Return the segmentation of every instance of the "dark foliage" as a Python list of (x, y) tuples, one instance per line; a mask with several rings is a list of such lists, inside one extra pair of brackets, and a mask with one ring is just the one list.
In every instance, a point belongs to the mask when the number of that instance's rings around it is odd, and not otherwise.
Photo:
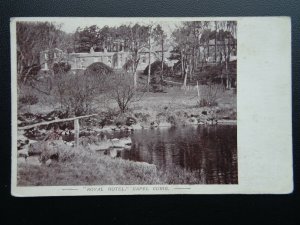
[[(151, 65), (151, 72), (150, 74), (152, 75), (156, 73), (160, 73), (162, 68), (161, 69), (162, 62), (158, 60), (154, 62)], [(148, 72), (149, 66), (147, 66), (144, 71), (143, 73), (144, 75), (148, 75)], [(165, 73), (168, 69), (168, 66), (164, 63), (164, 71)]]
[(68, 73), (66, 72), (70, 71), (71, 67), (71, 65), (65, 62), (57, 62), (59, 63), (54, 63), (53, 68), (53, 70), (54, 74), (63, 73)]
[(85, 75), (91, 75), (102, 76), (106, 75), (111, 74), (113, 73), (113, 69), (105, 64), (101, 62), (98, 62), (94, 63), (87, 67), (86, 72), (85, 70)]
[(27, 96), (23, 96), (19, 98), (19, 102), (23, 104), (32, 105), (36, 104), (37, 102), (38, 104), (38, 97), (33, 95), (25, 95)]
[(26, 83), (33, 80), (37, 79), (37, 76), (40, 70), (41, 70), (41, 66), (37, 64), (33, 64), (32, 66), (28, 66), (24, 67), (24, 69), (23, 70), (20, 78), (22, 82)]

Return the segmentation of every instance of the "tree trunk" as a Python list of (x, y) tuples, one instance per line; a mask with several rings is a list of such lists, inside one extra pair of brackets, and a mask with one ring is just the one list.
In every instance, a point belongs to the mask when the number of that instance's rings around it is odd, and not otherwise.
[(184, 75), (184, 63), (183, 60), (184, 62), (183, 56), (183, 52), (181, 49), (181, 74), (183, 79)]
[(209, 39), (208, 41), (208, 45), (207, 48), (208, 46), (207, 53), (207, 59), (206, 64), (208, 62), (210, 55), (210, 48)]
[(162, 58), (161, 73), (161, 82), (163, 82), (163, 77), (164, 63), (164, 41), (162, 38)]
[(225, 60), (225, 64), (226, 78), (226, 89), (229, 89), (229, 80), (228, 67), (228, 63), (227, 59), (228, 61), (227, 56)]
[(186, 89), (187, 81), (187, 71), (188, 73), (187, 65), (184, 72), (184, 79), (183, 88)]
[(192, 65), (192, 59), (190, 56), (189, 65), (189, 80), (191, 83), (192, 79), (192, 68), (193, 70)]
[(229, 68), (228, 68), (230, 60), (231, 49), (230, 48), (230, 40), (228, 39), (227, 47), (227, 51), (226, 64), (226, 69), (227, 77), (226, 88), (229, 89), (231, 88), (231, 85), (229, 75)]
[(151, 70), (151, 44), (150, 33), (149, 35), (149, 54), (148, 69), (148, 73), (147, 88), (147, 92), (151, 91), (150, 90), (150, 86)]
[(217, 62), (217, 22), (215, 22), (215, 31), (216, 29), (215, 38), (215, 62)]
[(135, 69), (133, 74), (134, 84), (134, 88), (136, 91), (137, 87), (137, 76), (136, 69)]
[(191, 67), (192, 65), (191, 72), (191, 79), (193, 79), (193, 77), (195, 69), (195, 57), (196, 59), (195, 54), (195, 50), (194, 46), (192, 50), (192, 54)]
[(151, 60), (150, 49), (149, 51), (149, 59), (148, 68), (148, 72), (147, 87), (147, 92), (151, 91), (150, 90), (150, 85), (151, 71)]
[(78, 147), (79, 145), (79, 136), (80, 130), (79, 119), (75, 119), (74, 122), (74, 130), (75, 134), (74, 137), (75, 147)]

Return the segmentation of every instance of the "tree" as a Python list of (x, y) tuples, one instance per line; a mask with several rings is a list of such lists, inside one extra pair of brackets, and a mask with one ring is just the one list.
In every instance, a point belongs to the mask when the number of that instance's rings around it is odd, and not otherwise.
[(77, 116), (84, 115), (89, 113), (93, 110), (93, 106), (97, 97), (101, 94), (105, 93), (110, 90), (108, 85), (112, 75), (113, 71), (110, 67), (100, 62), (91, 64), (85, 71), (78, 71), (74, 74), (71, 72), (60, 71), (60, 73), (56, 74), (53, 85), (53, 90), (52, 94), (57, 100), (60, 105), (60, 110), (67, 112), (69, 116)]
[(101, 37), (100, 30), (96, 25), (92, 25), (94, 26), (86, 27), (82, 29), (79, 26), (77, 29), (75, 33), (75, 48), (76, 52), (89, 52), (92, 46), (93, 48), (94, 46), (95, 50), (98, 50), (100, 45), (101, 45), (101, 42), (100, 35)]
[[(39, 63), (39, 55), (40, 51), (44, 49), (48, 46), (52, 46), (55, 40), (53, 34), (56, 30), (55, 26), (47, 22), (43, 23), (29, 22), (17, 22), (16, 26), (17, 38), (17, 70), (19, 77), (22, 77), (22, 81), (26, 82), (27, 78), (30, 74), (31, 70), (31, 67), (37, 68), (36, 67)], [(25, 74), (24, 72), (24, 68), (27, 68)]]
[[(175, 45), (172, 53), (171, 58), (178, 59), (181, 66), (181, 72), (183, 80), (183, 87), (186, 86), (188, 74), (191, 81), (197, 68), (199, 63), (201, 66), (200, 73), (207, 65), (210, 61), (216, 67), (218, 62), (222, 67), (223, 57), (224, 59), (227, 88), (229, 88), (230, 82), (228, 67), (230, 60), (230, 56), (235, 48), (236, 49), (236, 21), (192, 21), (190, 22), (183, 22), (181, 26), (176, 29), (172, 34)], [(223, 75), (222, 69), (220, 70), (221, 76)], [(213, 80), (213, 77), (209, 78)]]
[(223, 46), (223, 52), (225, 60), (225, 65), (226, 83), (226, 87), (227, 89), (231, 88), (231, 84), (229, 74), (229, 68), (230, 56), (232, 52), (236, 47), (236, 21), (223, 21), (219, 23), (219, 25), (222, 30), (220, 30), (219, 38), (222, 43), (223, 43), (222, 48)]
[(149, 27), (147, 26), (142, 26), (138, 24), (133, 25), (135, 26), (130, 27), (130, 29), (128, 35), (129, 43), (131, 43), (132, 44), (128, 47), (131, 53), (131, 59), (133, 71), (133, 81), (134, 87), (136, 90), (137, 86), (137, 71), (136, 71), (140, 61), (140, 50), (146, 46), (147, 46), (147, 42), (149, 34)]
[[(46, 94), (50, 95), (50, 90), (52, 86), (51, 82), (51, 78), (42, 80), (39, 80), (38, 75), (40, 69), (42, 65), (40, 62), (40, 52), (48, 49), (49, 55), (56, 48), (62, 48), (63, 51), (72, 46), (72, 35), (68, 35), (64, 32), (60, 30), (60, 26), (52, 23), (46, 22), (17, 22), (16, 26), (17, 40), (17, 64), (18, 84), (20, 85), (24, 84), (29, 85), (39, 91)], [(50, 72), (53, 72), (52, 67), (54, 62), (50, 56), (48, 60)], [(40, 88), (41, 85), (44, 88)]]
[(164, 62), (164, 46), (167, 36), (161, 26), (158, 24), (153, 30), (153, 36), (156, 43), (161, 46), (161, 81), (163, 81)]
[(149, 46), (148, 57), (148, 72), (147, 87), (147, 92), (151, 91), (150, 90), (150, 86), (151, 72), (151, 35), (152, 25), (149, 25), (149, 34), (148, 41), (149, 45), (148, 48)]
[(125, 41), (129, 44), (127, 46), (130, 53), (130, 57), (129, 58), (123, 67), (125, 69), (131, 68), (133, 73), (133, 83), (135, 90), (137, 87), (137, 68), (139, 64), (140, 60), (140, 51), (145, 47), (148, 45), (149, 30), (149, 26), (143, 26), (136, 23), (135, 25), (123, 26), (120, 33), (127, 40)]
[(132, 79), (128, 79), (128, 74), (120, 73), (115, 73), (110, 76), (110, 78), (107, 84), (109, 88), (109, 90), (107, 93), (108, 98), (109, 98), (116, 102), (119, 108), (121, 113), (125, 113), (129, 108), (130, 104), (137, 101), (141, 99), (143, 92), (138, 93), (134, 86), (134, 83)]
[(190, 31), (188, 27), (184, 26), (182, 27), (180, 27), (173, 32), (172, 35), (177, 47), (180, 51), (180, 55), (181, 71), (182, 77), (184, 80), (183, 84), (183, 88), (185, 88), (187, 83), (187, 78), (188, 72), (190, 69), (190, 50), (191, 42), (189, 37), (190, 35)]

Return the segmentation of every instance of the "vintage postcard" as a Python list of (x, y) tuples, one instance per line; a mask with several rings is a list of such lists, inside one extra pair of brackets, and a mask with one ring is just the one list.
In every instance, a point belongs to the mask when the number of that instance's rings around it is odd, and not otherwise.
[(175, 18), (11, 18), (12, 159), (11, 192), (15, 196), (117, 195), (152, 194), (260, 194), (264, 193), (275, 194), (289, 193), (293, 191), (293, 178), (291, 118), (291, 23), (289, 17)]

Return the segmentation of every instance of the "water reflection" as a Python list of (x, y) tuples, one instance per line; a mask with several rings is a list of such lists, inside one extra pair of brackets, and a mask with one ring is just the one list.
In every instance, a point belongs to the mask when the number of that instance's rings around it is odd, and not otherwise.
[[(132, 149), (124, 150), (119, 153), (122, 158), (137, 161), (142, 161), (157, 165), (162, 170), (168, 170), (175, 166), (179, 166), (190, 171), (202, 171), (205, 175), (205, 180), (207, 184), (233, 184), (238, 183), (237, 170), (237, 130), (236, 126), (210, 126), (188, 127), (163, 129), (143, 130), (135, 131), (131, 134), (132, 142)], [(111, 155), (118, 156), (114, 151)], [(118, 134), (122, 136), (123, 134)]]

